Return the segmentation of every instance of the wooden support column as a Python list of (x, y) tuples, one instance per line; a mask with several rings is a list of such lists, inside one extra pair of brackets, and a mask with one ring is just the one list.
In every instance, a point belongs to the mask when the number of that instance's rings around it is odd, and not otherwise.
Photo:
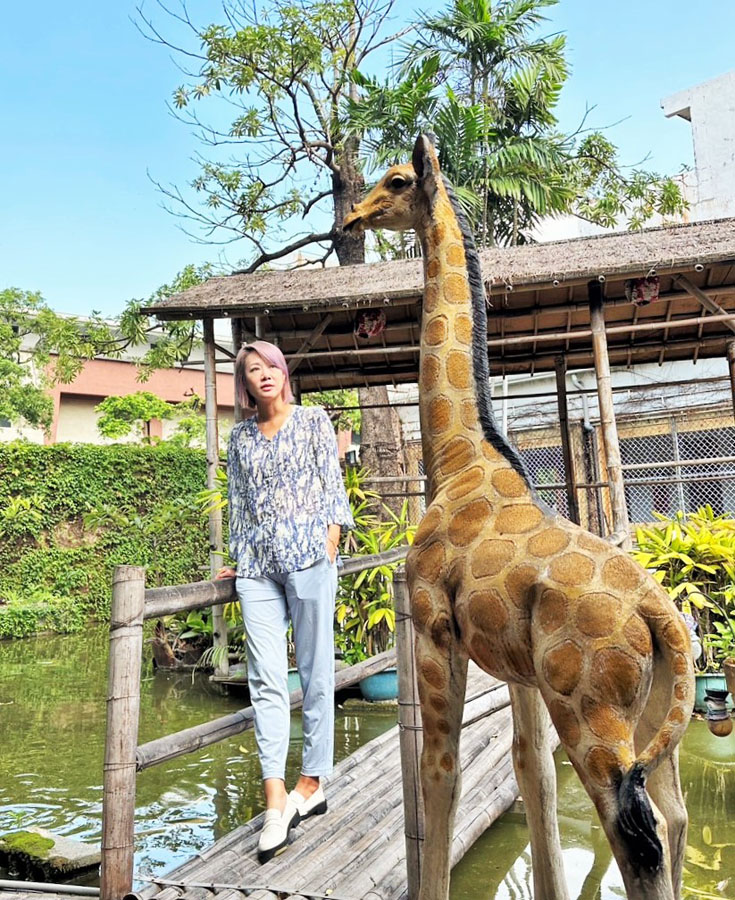
[[(231, 324), (233, 352), (236, 358), (244, 342), (243, 324), (241, 318), (232, 318)], [(236, 391), (235, 393), (234, 400), (234, 416), (235, 424), (243, 420), (242, 408), (238, 400)]]
[(735, 341), (730, 341), (727, 346), (727, 356), (730, 382), (733, 407), (733, 414), (735, 418)]
[(101, 854), (101, 900), (119, 900), (132, 890), (133, 876), (135, 801), (136, 793), (136, 751), (138, 736), (145, 594), (145, 568), (135, 566), (116, 566), (113, 577), (108, 674), (106, 739), (103, 772), (103, 798)]
[(614, 533), (618, 536), (620, 546), (629, 550), (632, 545), (624, 486), (619, 441), (615, 418), (603, 305), (602, 286), (599, 281), (592, 281), (587, 284), (590, 307), (590, 319), (602, 433), (606, 459)]
[(422, 727), (415, 669), (415, 639), (406, 580), (405, 569), (401, 567), (395, 572), (394, 580), (396, 624), (395, 622), (398, 677), (398, 704), (399, 738), (403, 791), (408, 900), (416, 900), (419, 894), (420, 874), (424, 835), (424, 820), (420, 781), (419, 763), (422, 745)]
[[(207, 488), (211, 490), (217, 486), (216, 476), (219, 466), (218, 416), (217, 403), (214, 330), (212, 318), (204, 318), (203, 325), (205, 383), (206, 450), (207, 468)], [(222, 605), (212, 607), (214, 646), (218, 656), (214, 674), (222, 676), (228, 674), (229, 670), (227, 651), (228, 644), (227, 629)], [(210, 578), (214, 578), (223, 562), (222, 515), (221, 509), (209, 511)]]
[(564, 464), (566, 491), (569, 517), (575, 524), (580, 524), (579, 508), (576, 491), (576, 482), (574, 460), (571, 442), (566, 385), (566, 360), (562, 355), (555, 357), (557, 397), (560, 426), (561, 442)]

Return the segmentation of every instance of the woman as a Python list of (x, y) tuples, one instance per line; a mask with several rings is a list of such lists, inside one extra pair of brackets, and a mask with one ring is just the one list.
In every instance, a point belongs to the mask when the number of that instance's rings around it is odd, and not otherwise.
[[(327, 806), (321, 779), (331, 773), (333, 752), (334, 684), (333, 614), (337, 585), (337, 552), (341, 527), (353, 527), (352, 517), (342, 479), (333, 428), (324, 409), (294, 405), (286, 362), (278, 346), (258, 340), (241, 349), (235, 363), (235, 390), (247, 418), (234, 426), (229, 440), (228, 465), (230, 524), (230, 554), (238, 569), (222, 568), (217, 578), (237, 576), (236, 587), (242, 608), (248, 659), (248, 678), (266, 801), (265, 823), (258, 844), (258, 859), (265, 862), (287, 846), (290, 828), (309, 815), (325, 813)], [(290, 794), (284, 786), (290, 724), (286, 637), (289, 621), (293, 626), (293, 641), (303, 693), (303, 751), (301, 775)]]

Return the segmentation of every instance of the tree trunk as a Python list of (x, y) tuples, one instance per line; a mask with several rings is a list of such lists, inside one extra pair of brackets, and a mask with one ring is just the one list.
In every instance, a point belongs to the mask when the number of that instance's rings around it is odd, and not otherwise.
[[(369, 469), (372, 476), (404, 475), (404, 458), (400, 421), (395, 410), (387, 408), (381, 409), (363, 408), (379, 404), (388, 404), (387, 388), (382, 387), (360, 388), (358, 393), (362, 414), (361, 441), (361, 464)], [(340, 174), (333, 176), (335, 224), (335, 249), (340, 265), (362, 264), (365, 260), (365, 246), (364, 233), (357, 236), (341, 232), (341, 223), (353, 204), (360, 200), (364, 187), (364, 180), (356, 164), (357, 142), (348, 142), (339, 163)], [(400, 510), (402, 498), (386, 498), (386, 505), (396, 512)], [(392, 489), (381, 486), (382, 490), (392, 494)], [(376, 514), (380, 515), (380, 509), (375, 509)]]

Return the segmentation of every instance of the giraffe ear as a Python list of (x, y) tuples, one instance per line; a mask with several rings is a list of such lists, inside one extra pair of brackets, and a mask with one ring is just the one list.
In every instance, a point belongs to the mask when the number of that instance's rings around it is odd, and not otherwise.
[(438, 160), (431, 136), (420, 134), (417, 139), (413, 151), (412, 162), (418, 181), (418, 187), (426, 196), (430, 210), (433, 211), (438, 192), (438, 186), (441, 175)]

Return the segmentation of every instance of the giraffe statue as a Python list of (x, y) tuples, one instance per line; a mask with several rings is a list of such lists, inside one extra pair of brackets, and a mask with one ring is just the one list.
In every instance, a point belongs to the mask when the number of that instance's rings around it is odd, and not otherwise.
[(469, 659), (509, 685), (514, 729), (513, 760), (530, 830), (536, 900), (568, 900), (556, 815), (556, 781), (549, 718), (598, 812), (631, 900), (676, 900), (680, 895), (687, 822), (678, 771), (678, 744), (692, 714), (694, 683), (689, 633), (674, 604), (657, 582), (623, 551), (558, 515), (535, 493), (520, 457), (499, 431), (492, 414), (487, 353), (487, 313), (479, 261), (466, 220), (440, 170), (433, 144), (422, 134), (415, 143), (412, 164), (393, 166), (344, 220), (344, 229), (414, 229), (422, 242), (425, 278), (419, 383), (421, 428), (430, 502), (406, 562), (416, 640), (417, 674), (424, 734), (420, 769), (426, 820), (419, 900), (447, 900), (451, 841), (460, 785), (458, 749)]

